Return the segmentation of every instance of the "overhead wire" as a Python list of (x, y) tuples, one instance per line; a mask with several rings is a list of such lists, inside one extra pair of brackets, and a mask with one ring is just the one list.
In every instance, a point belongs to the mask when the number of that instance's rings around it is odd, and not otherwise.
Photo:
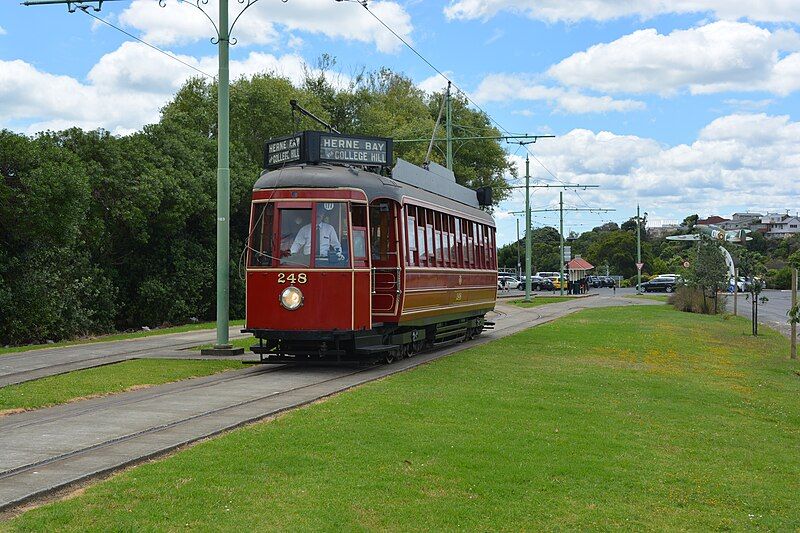
[(102, 23), (107, 25), (112, 28), (141, 43), (158, 52), (209, 78), (216, 79), (216, 76), (208, 73), (183, 60), (172, 54), (144, 40), (119, 27), (107, 20), (88, 11), (89, 6), (77, 6), (80, 11)]

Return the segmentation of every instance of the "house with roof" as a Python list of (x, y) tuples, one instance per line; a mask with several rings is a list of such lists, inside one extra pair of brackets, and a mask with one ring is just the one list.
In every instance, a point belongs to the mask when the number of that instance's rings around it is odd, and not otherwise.
[(765, 236), (769, 238), (776, 239), (787, 238), (800, 233), (800, 217), (796, 216), (785, 215), (779, 222), (774, 222), (770, 224), (770, 229), (766, 232)]
[(707, 218), (703, 219), (698, 219), (695, 225), (706, 225), (704, 226), (713, 225), (718, 225), (722, 223), (731, 220), (716, 215), (712, 215)]

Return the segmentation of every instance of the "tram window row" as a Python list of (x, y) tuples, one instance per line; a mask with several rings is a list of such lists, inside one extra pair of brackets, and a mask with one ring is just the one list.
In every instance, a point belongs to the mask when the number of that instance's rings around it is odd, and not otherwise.
[(428, 208), (410, 204), (405, 205), (406, 256), (406, 265), (420, 267), (436, 267), (470, 269), (496, 269), (496, 259), (495, 229), (489, 226)]

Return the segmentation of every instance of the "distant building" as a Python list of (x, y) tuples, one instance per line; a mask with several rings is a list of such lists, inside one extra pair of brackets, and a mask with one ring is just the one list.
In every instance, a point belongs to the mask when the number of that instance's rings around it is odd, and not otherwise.
[(738, 212), (733, 214), (731, 220), (719, 223), (720, 228), (728, 231), (733, 230), (752, 229), (752, 226), (760, 224), (764, 215), (757, 213), (746, 212), (740, 213)]
[(775, 239), (780, 238), (787, 238), (793, 235), (800, 234), (800, 217), (794, 216), (784, 215), (782, 219), (778, 222), (771, 222), (769, 225), (769, 229), (765, 234), (766, 237)]
[(650, 237), (656, 238), (660, 238), (664, 237), (678, 233), (682, 229), (680, 225), (676, 224), (664, 224), (664, 225), (653, 227), (647, 227), (647, 232)]
[(718, 225), (724, 222), (726, 222), (730, 220), (716, 215), (713, 215), (705, 219), (698, 219), (695, 225)]

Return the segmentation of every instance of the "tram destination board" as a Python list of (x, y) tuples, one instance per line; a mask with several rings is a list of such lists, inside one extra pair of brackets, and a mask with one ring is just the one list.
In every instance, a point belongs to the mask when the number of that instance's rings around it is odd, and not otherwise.
[(305, 131), (298, 134), (269, 140), (265, 143), (264, 154), (264, 169), (274, 169), (293, 164), (335, 163), (374, 167), (386, 167), (392, 164), (392, 140), (388, 138), (343, 135), (317, 131)]

